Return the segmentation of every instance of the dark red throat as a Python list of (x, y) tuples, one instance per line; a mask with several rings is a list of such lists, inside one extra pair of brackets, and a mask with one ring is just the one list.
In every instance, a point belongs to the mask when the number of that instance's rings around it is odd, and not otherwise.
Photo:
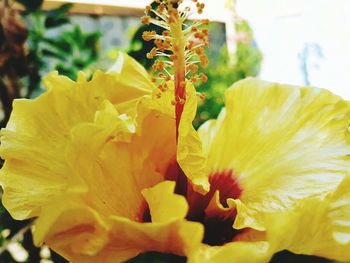
[[(240, 197), (242, 193), (242, 190), (232, 169), (215, 172), (209, 175), (210, 190), (207, 194), (203, 195), (193, 190), (193, 187), (179, 166), (177, 162), (173, 161), (168, 167), (165, 178), (167, 180), (175, 181), (176, 183), (175, 193), (185, 196), (189, 205), (189, 210), (186, 219), (192, 221), (199, 222), (204, 225), (205, 231), (203, 242), (210, 245), (221, 245), (233, 240), (238, 231), (232, 228), (232, 226), (236, 216), (236, 209), (220, 213), (207, 215), (205, 211), (211, 201), (214, 197), (215, 192), (219, 190), (220, 202), (223, 207), (228, 207), (227, 200), (228, 198), (236, 199)], [(140, 209), (140, 222), (151, 222), (151, 218), (147, 204), (145, 202)]]

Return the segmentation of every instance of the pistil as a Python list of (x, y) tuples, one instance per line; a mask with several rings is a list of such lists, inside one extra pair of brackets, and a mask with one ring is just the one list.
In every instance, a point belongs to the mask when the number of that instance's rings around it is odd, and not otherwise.
[[(174, 87), (174, 98), (176, 125), (176, 142), (178, 142), (180, 123), (186, 100), (186, 87), (188, 80), (194, 84), (198, 83), (199, 81), (206, 82), (208, 77), (203, 73), (197, 74), (199, 67), (196, 65), (206, 66), (208, 60), (203, 49), (208, 45), (208, 29), (199, 29), (202, 24), (208, 24), (208, 20), (198, 21), (186, 26), (185, 22), (194, 8), (198, 13), (202, 13), (204, 5), (197, 0), (180, 1), (162, 0), (157, 0), (158, 7), (154, 9), (150, 6), (146, 7), (146, 15), (141, 20), (143, 24), (148, 25), (152, 23), (164, 29), (163, 33), (160, 35), (153, 31), (146, 31), (143, 35), (144, 40), (149, 41), (154, 40), (155, 47), (147, 54), (147, 58), (151, 59), (158, 57), (152, 68), (154, 75), (153, 80), (160, 91), (155, 95), (160, 98), (162, 93), (167, 91), (169, 84), (166, 82), (173, 81)], [(185, 2), (190, 5), (183, 8)], [(204, 98), (204, 95), (200, 94), (200, 98)]]

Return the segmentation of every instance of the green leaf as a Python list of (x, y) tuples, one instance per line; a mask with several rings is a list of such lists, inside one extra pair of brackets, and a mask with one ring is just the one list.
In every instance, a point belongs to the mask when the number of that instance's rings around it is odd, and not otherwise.
[(61, 26), (70, 22), (70, 18), (69, 17), (68, 12), (72, 7), (74, 5), (70, 4), (65, 4), (55, 9), (53, 9), (47, 12), (46, 13), (45, 27), (49, 29), (49, 28), (53, 28)]
[(57, 59), (64, 60), (65, 58), (64, 54), (62, 54), (58, 52), (53, 51), (48, 49), (42, 49), (42, 55), (55, 58)]

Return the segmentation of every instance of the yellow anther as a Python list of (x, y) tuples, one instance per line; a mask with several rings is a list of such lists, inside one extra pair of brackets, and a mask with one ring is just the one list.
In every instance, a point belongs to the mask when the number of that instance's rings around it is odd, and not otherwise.
[(146, 13), (147, 15), (152, 9), (152, 8), (149, 4), (148, 7), (147, 5), (145, 9)]
[(194, 44), (194, 40), (193, 42), (192, 40), (188, 42), (187, 47), (189, 50), (192, 50), (194, 46), (195, 42)]
[(197, 32), (198, 30), (198, 28), (194, 26), (194, 27), (191, 28), (191, 32)]
[(198, 82), (198, 76), (192, 76), (191, 78), (191, 82), (195, 84)]
[(200, 73), (199, 77), (203, 83), (206, 83), (208, 81), (208, 77), (203, 73)]
[(178, 103), (182, 105), (185, 104), (185, 99), (181, 98), (180, 97)]
[(149, 25), (151, 22), (151, 17), (147, 15), (148, 16), (145, 16), (141, 17), (141, 23), (145, 25)]
[(192, 73), (196, 73), (198, 70), (198, 66), (196, 64), (192, 64), (188, 66), (188, 70)]
[(175, 61), (177, 59), (177, 55), (173, 54), (171, 55), (169, 56), (171, 57), (169, 57), (171, 61)]
[(206, 96), (206, 94), (205, 93), (201, 93), (200, 92), (199, 97), (201, 100), (205, 100)]
[(168, 90), (168, 86), (166, 82), (165, 84), (164, 82), (162, 91), (164, 92)]
[(202, 56), (204, 53), (204, 49), (202, 47), (199, 47), (195, 48), (194, 52), (195, 50), (195, 52), (198, 56)]
[(154, 31), (144, 31), (142, 35), (142, 37), (145, 41), (149, 41), (153, 39), (156, 35), (156, 32)]
[(197, 5), (197, 10), (198, 14), (202, 14), (203, 12), (203, 8), (204, 10), (205, 5), (206, 4), (197, 2), (196, 7)]
[(164, 10), (165, 10), (165, 6), (164, 3), (161, 3), (158, 7), (157, 11), (161, 14), (163, 14)]
[(146, 54), (146, 57), (149, 59), (153, 59), (157, 54), (157, 48), (153, 47), (155, 48), (152, 48), (152, 50)]
[(152, 67), (152, 68), (155, 72), (156, 70), (163, 71), (165, 69), (165, 65), (164, 61), (156, 60)]
[(164, 44), (164, 48), (167, 50), (170, 49), (171, 45), (171, 42), (168, 40), (166, 40), (162, 43)]
[(208, 60), (207, 56), (206, 55), (202, 55), (201, 57), (200, 55), (200, 63), (202, 67), (206, 67), (209, 61)]
[(203, 19), (202, 22), (203, 25), (208, 25), (209, 23), (209, 19)]

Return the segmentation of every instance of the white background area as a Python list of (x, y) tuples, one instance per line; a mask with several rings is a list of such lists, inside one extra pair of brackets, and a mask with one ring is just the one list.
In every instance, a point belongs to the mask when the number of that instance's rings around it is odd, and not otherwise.
[(306, 44), (313, 46), (318, 45), (322, 53), (321, 58), (312, 47), (308, 59), (309, 82), (313, 86), (326, 88), (350, 101), (350, 0), (237, 0), (236, 7), (238, 14), (249, 21), (254, 31), (256, 42), (264, 56), (260, 75), (261, 79), (297, 85), (305, 85), (298, 55), (302, 52)]

